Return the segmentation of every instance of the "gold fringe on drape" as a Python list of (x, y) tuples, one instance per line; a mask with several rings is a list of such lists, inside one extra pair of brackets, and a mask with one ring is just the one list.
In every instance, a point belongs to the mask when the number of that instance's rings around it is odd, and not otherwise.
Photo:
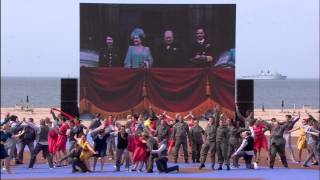
[[(179, 113), (183, 116), (187, 115), (191, 110), (193, 114), (193, 115), (198, 116), (204, 115), (207, 111), (211, 109), (212, 110), (218, 103), (209, 98), (208, 98), (203, 102), (194, 108), (188, 111), (182, 112), (170, 112), (155, 106), (146, 98), (145, 97), (142, 101), (132, 108), (125, 111), (117, 112), (112, 112), (104, 110), (98, 107), (93, 103), (86, 99), (82, 99), (80, 102), (80, 114), (87, 112), (89, 112), (93, 114), (98, 113), (100, 113), (103, 117), (107, 117), (107, 116), (112, 114), (115, 118), (120, 119), (125, 119), (127, 115), (135, 113), (140, 113), (144, 111), (149, 109), (149, 106), (151, 106), (154, 112), (158, 114), (162, 113), (166, 111), (168, 115), (174, 118), (177, 113)], [(226, 115), (231, 118), (234, 118), (235, 113), (234, 110), (227, 109), (223, 107), (221, 108), (222, 112)]]

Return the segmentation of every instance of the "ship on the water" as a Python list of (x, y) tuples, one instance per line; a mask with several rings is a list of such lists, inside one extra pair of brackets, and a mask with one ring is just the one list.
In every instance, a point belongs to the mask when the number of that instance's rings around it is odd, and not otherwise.
[(260, 74), (254, 75), (242, 76), (242, 79), (246, 79), (263, 80), (283, 80), (287, 78), (287, 76), (285, 76), (279, 73), (271, 73), (269, 70), (265, 72), (263, 71), (261, 71)]

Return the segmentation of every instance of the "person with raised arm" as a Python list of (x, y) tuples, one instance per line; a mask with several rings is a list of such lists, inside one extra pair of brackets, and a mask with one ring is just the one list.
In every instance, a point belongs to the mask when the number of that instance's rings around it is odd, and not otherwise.
[(239, 110), (239, 108), (237, 104), (236, 105), (236, 114), (239, 121), (240, 119), (241, 124), (245, 126), (245, 127), (250, 129), (251, 135), (253, 137), (255, 136), (254, 132), (253, 127), (254, 124), (257, 119), (254, 119), (253, 111), (249, 110), (246, 111), (246, 116), (243, 116)]
[(10, 157), (10, 151), (12, 151), (12, 144), (14, 141), (14, 139), (18, 139), (20, 137), (25, 133), (24, 130), (20, 131), (18, 134), (14, 135), (11, 130), (11, 126), (7, 123), (2, 126), (1, 125), (0, 134), (0, 161), (1, 167), (4, 162), (5, 171), (6, 170), (8, 174), (10, 174), (12, 173), (11, 166), (11, 161), (12, 157)]
[[(231, 158), (232, 154), (238, 149), (241, 143), (241, 133), (244, 131), (246, 131), (250, 130), (246, 128), (240, 127), (240, 123), (239, 121), (235, 121), (232, 119), (228, 118), (227, 121), (228, 126), (229, 130), (229, 138), (228, 143), (229, 141), (228, 154), (229, 158)], [(238, 159), (234, 158), (232, 158), (233, 162), (233, 166), (237, 168), (239, 167)]]
[(280, 122), (275, 119), (277, 118), (272, 118), (270, 123), (267, 122), (262, 120), (262, 122), (266, 124), (267, 130), (271, 131), (270, 132), (270, 145), (269, 150), (270, 154), (269, 167), (272, 169), (274, 166), (276, 155), (278, 153), (282, 162), (283, 166), (286, 168), (288, 168), (287, 158), (286, 157), (285, 150), (285, 146), (286, 142), (283, 136), (285, 129), (288, 127), (289, 123), (287, 122)]
[(78, 145), (82, 148), (82, 151), (80, 155), (80, 158), (84, 163), (87, 169), (87, 171), (91, 172), (91, 170), (89, 160), (93, 155), (98, 154), (94, 149), (91, 144), (87, 141), (86, 137), (87, 136), (83, 134), (80, 138), (75, 137), (76, 140)]
[(296, 123), (300, 118), (300, 112), (298, 112), (298, 117), (292, 117), (292, 115), (286, 115), (286, 120), (288, 124), (287, 128), (286, 128), (284, 133), (284, 137), (286, 141), (286, 148), (288, 148), (290, 156), (292, 162), (296, 163), (297, 162), (294, 155), (294, 151), (292, 146), (292, 142), (290, 141), (292, 141), (291, 134), (289, 131), (293, 129), (293, 128)]
[(298, 153), (298, 163), (302, 162), (301, 161), (302, 153), (303, 149), (304, 149), (308, 150), (308, 146), (306, 136), (306, 132), (308, 127), (309, 127), (308, 123), (308, 119), (303, 119), (300, 126), (299, 126), (288, 131), (290, 133), (297, 131), (299, 131), (299, 134), (296, 147), (297, 147)]
[(73, 159), (71, 160), (72, 168), (72, 173), (75, 173), (79, 171), (78, 167), (79, 169), (80, 167), (80, 171), (84, 173), (87, 172), (89, 172), (86, 166), (84, 161), (80, 158), (82, 151), (82, 149), (80, 145), (76, 143), (74, 143), (72, 148), (70, 152), (65, 156), (61, 159), (59, 161), (61, 162), (69, 158)]

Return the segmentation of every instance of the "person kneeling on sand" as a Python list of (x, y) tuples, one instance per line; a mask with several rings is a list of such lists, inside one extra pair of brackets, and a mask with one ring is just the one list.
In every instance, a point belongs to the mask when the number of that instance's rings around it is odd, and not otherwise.
[(178, 171), (179, 173), (179, 166), (177, 165), (168, 168), (167, 164), (168, 160), (168, 143), (167, 139), (162, 139), (159, 143), (159, 149), (150, 151), (153, 154), (157, 154), (158, 156), (158, 158), (156, 158), (156, 165), (159, 172), (163, 172), (168, 173), (172, 171)]
[(242, 157), (244, 158), (246, 166), (249, 169), (255, 169), (257, 168), (257, 164), (256, 163), (252, 164), (252, 160), (254, 153), (254, 140), (249, 131), (246, 131), (242, 133), (242, 138), (243, 138), (242, 142), (240, 146), (232, 156), (233, 157), (238, 161), (239, 158)]
[(88, 168), (86, 166), (84, 161), (80, 159), (80, 154), (81, 156), (82, 149), (79, 144), (75, 143), (73, 146), (73, 147), (69, 153), (61, 159), (58, 161), (61, 162), (70, 158), (72, 159), (72, 173), (73, 173), (80, 171), (76, 168), (79, 167), (81, 171), (82, 172), (89, 172)]

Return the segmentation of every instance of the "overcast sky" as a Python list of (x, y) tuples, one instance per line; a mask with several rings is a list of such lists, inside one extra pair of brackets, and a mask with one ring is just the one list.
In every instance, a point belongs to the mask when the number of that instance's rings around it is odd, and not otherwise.
[[(269, 70), (279, 72), (291, 78), (319, 78), (319, 0), (237, 0), (214, 0), (206, 1), (202, 0), (196, 2), (210, 4), (233, 3), (237, 4), (236, 33), (236, 73), (237, 77), (258, 73), (262, 70)], [(79, 77), (79, 2), (113, 2), (100, 0), (30, 0), (26, 1), (16, 0), (1, 0), (1, 76), (30, 76), (45, 77), (49, 76), (60, 77)], [(115, 2), (132, 3), (173, 3), (172, 1), (154, 1), (150, 0), (130, 1), (121, 0)], [(195, 3), (195, 0), (179, 0), (174, 3)]]

